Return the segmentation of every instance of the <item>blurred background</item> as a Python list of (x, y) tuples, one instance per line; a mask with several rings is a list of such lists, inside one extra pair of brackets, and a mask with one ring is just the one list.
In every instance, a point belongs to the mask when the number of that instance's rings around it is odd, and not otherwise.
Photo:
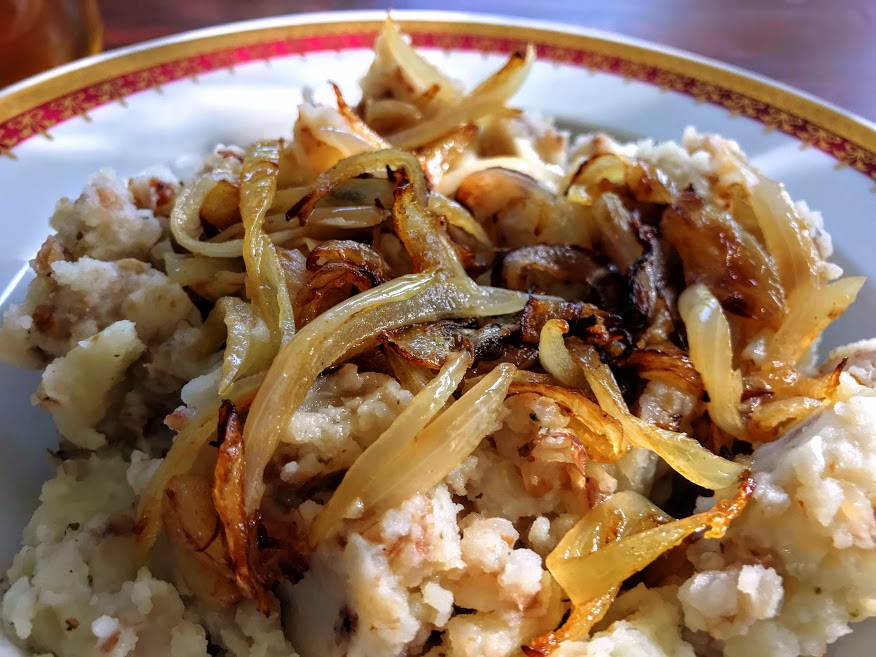
[[(157, 0), (0, 0), (0, 87), (13, 79), (101, 48), (111, 49), (187, 30), (241, 20), (302, 12), (354, 9), (441, 9), (455, 11), (474, 11), (572, 23), (615, 32), (672, 46), (727, 62), (793, 85), (870, 119), (876, 118), (876, 87), (872, 76), (876, 66), (876, 0), (441, 0)], [(102, 16), (102, 32), (97, 16)]]

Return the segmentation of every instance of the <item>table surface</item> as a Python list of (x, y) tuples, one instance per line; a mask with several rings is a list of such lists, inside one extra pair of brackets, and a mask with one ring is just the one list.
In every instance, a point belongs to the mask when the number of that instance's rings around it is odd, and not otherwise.
[(598, 0), (445, 0), (439, 3), (419, 0), (148, 0), (99, 0), (105, 23), (105, 42), (107, 49), (197, 28), (241, 20), (300, 12), (352, 9), (440, 9), (502, 14), (572, 23), (645, 39), (718, 59), (797, 87), (872, 120), (876, 118), (876, 0)]

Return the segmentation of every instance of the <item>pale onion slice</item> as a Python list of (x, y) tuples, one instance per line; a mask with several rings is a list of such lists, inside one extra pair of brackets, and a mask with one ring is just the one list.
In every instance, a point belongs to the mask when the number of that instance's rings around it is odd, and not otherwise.
[(810, 230), (799, 216), (793, 202), (783, 185), (766, 177), (758, 170), (743, 162), (737, 162), (746, 179), (751, 194), (751, 204), (768, 250), (775, 262), (790, 306), (798, 290), (804, 298), (822, 287), (822, 280), (820, 259)]
[(305, 326), (275, 359), (249, 414), (244, 433), (247, 467), (247, 513), (257, 509), (264, 490), (263, 473), (283, 434), (288, 431), (289, 422), (319, 374), (326, 368), (340, 361), (383, 331), (446, 318), (490, 316), (518, 312), (524, 307), (528, 296), (519, 293), (474, 285), (470, 279), (448, 279), (432, 270), (424, 273), (402, 276), (358, 295), (324, 313)]
[[(134, 533), (139, 563), (145, 563), (148, 553), (156, 539), (161, 527), (161, 507), (164, 491), (168, 483), (174, 476), (188, 472), (196, 462), (203, 449), (217, 431), (218, 413), (221, 401), (218, 397), (214, 402), (200, 409), (194, 417), (190, 418), (185, 426), (177, 435), (172, 446), (141, 494), (138, 506)], [(228, 392), (226, 398), (231, 400), (241, 410), (250, 404), (265, 377), (260, 374), (238, 381)]]
[(563, 336), (570, 328), (565, 320), (549, 319), (541, 330), (538, 351), (540, 363), (546, 371), (567, 387), (580, 390), (589, 390), (590, 386), (580, 366), (572, 357), (566, 347)]
[(388, 138), (397, 148), (412, 149), (434, 141), (453, 131), (463, 124), (472, 123), (503, 108), (506, 103), (519, 89), (528, 76), (532, 64), (535, 58), (535, 49), (531, 44), (522, 52), (515, 52), (504, 66), (459, 101), (440, 109), (435, 115), (419, 124), (392, 134)]
[(619, 587), (624, 581), (650, 564), (667, 551), (679, 545), (689, 536), (704, 530), (706, 538), (719, 538), (723, 536), (730, 524), (743, 510), (754, 491), (754, 481), (749, 477), (745, 477), (739, 486), (739, 490), (733, 498), (718, 502), (711, 510), (680, 520), (674, 521), (628, 535), (615, 542), (600, 546), (594, 551), (580, 557), (553, 560), (548, 566), (553, 576), (564, 583), (563, 588), (570, 599), (583, 603), (597, 599)]
[(700, 374), (709, 399), (707, 406), (711, 419), (724, 431), (737, 438), (744, 438), (743, 423), (739, 407), (743, 390), (742, 373), (733, 367), (733, 349), (729, 324), (718, 299), (701, 283), (687, 288), (679, 297), (678, 308), (687, 332), (690, 358), (695, 368)]
[(213, 257), (230, 258), (240, 257), (242, 253), (242, 239), (217, 244), (201, 241), (200, 237), (203, 233), (203, 227), (200, 216), (200, 209), (207, 196), (221, 180), (237, 185), (237, 181), (231, 173), (223, 171), (213, 171), (200, 177), (189, 187), (183, 189), (175, 204), (170, 217), (170, 227), (173, 237), (180, 246), (192, 253)]
[(450, 102), (459, 97), (454, 85), (442, 71), (429, 62), (406, 40), (399, 27), (391, 18), (387, 18), (375, 44), (375, 51), (379, 53), (382, 48), (386, 48), (389, 57), (389, 61), (397, 63), (407, 81), (420, 91), (424, 92), (434, 87), (438, 89), (434, 100), (440, 100), (444, 102)]
[(254, 310), (253, 305), (236, 297), (226, 297), (218, 301), (213, 312), (221, 313), (226, 327), (226, 346), (224, 351), (219, 388), (220, 395), (225, 395), (235, 381), (243, 377), (264, 371), (269, 367), (277, 351), (277, 346), (272, 339), (270, 329), (264, 321)]
[[(310, 543), (313, 548), (335, 535), (341, 528), (349, 510), (354, 506), (373, 517), (382, 510), (375, 503), (382, 498), (386, 500), (387, 491), (400, 490), (391, 484), (403, 477), (404, 470), (421, 468), (423, 464), (415, 462), (399, 462), (421, 430), (439, 413), (461, 382), (472, 359), (467, 353), (458, 353), (449, 357), (435, 378), (419, 392), (383, 434), (359, 456), (345, 475), (343, 480), (312, 524), (310, 530)], [(447, 471), (457, 466), (456, 462)]]
[(280, 259), (275, 246), (263, 229), (266, 214), (272, 203), (277, 184), (279, 168), (279, 142), (254, 143), (247, 151), (242, 165), (240, 177), (240, 210), (245, 232), (243, 243), (243, 256), (248, 277), (247, 290), (260, 318), (268, 327), (272, 342), (278, 347), (289, 342), (295, 332), (295, 324), (290, 296)]
[(744, 470), (743, 466), (718, 456), (687, 435), (658, 428), (630, 413), (619, 387), (610, 369), (602, 363), (594, 348), (586, 346), (575, 354), (580, 357), (586, 379), (603, 410), (620, 422), (625, 438), (631, 443), (639, 447), (651, 450), (665, 460), (669, 466), (694, 483), (713, 490), (721, 489), (733, 484)]
[(854, 301), (866, 281), (866, 277), (845, 277), (833, 282), (826, 287), (814, 293), (799, 296), (795, 295), (791, 309), (768, 344), (765, 357), (765, 363), (767, 367), (779, 368), (783, 366), (793, 366), (797, 364), (814, 341), (831, 322), (844, 312)]
[(326, 197), (338, 186), (364, 174), (385, 173), (389, 169), (402, 172), (409, 183), (413, 186), (416, 198), (425, 204), (428, 190), (425, 175), (417, 158), (412, 153), (391, 149), (387, 149), (359, 154), (344, 159), (320, 174), (308, 192), (286, 213), (289, 219), (297, 217), (303, 224), (307, 222), (320, 200)]
[(464, 180), (471, 174), (494, 168), (511, 170), (525, 175), (535, 180), (551, 192), (558, 193), (562, 186), (563, 173), (559, 166), (546, 164), (540, 161), (532, 161), (520, 157), (502, 156), (498, 157), (473, 159), (455, 167), (441, 178), (435, 186), (435, 190), (442, 195), (449, 197), (454, 195)]

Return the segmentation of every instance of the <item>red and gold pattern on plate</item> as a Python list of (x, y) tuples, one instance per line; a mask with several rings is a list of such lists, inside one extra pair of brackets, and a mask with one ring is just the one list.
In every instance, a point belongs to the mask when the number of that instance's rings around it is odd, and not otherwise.
[[(834, 157), (839, 166), (850, 166), (876, 181), (876, 134), (871, 127), (821, 104), (765, 82), (729, 70), (662, 51), (603, 38), (558, 31), (486, 23), (402, 20), (403, 29), (412, 35), (415, 45), (446, 50), (506, 53), (534, 42), (540, 59), (580, 67), (654, 85), (726, 108), (731, 114), (749, 117)], [(245, 63), (314, 52), (370, 48), (380, 26), (381, 18), (368, 21), (309, 23), (290, 18), (290, 24), (177, 41), (102, 60), (62, 76), (54, 77), (0, 98), (0, 153), (13, 157), (12, 149), (35, 135), (49, 136), (49, 129), (72, 117), (85, 116), (93, 109), (148, 89), (159, 89), (170, 82)]]

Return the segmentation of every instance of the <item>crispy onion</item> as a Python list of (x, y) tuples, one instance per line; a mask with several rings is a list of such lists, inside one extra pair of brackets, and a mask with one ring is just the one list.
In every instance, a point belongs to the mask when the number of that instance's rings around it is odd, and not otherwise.
[(419, 161), (410, 153), (391, 149), (360, 154), (343, 159), (320, 175), (309, 190), (286, 214), (288, 220), (298, 219), (304, 225), (319, 202), (328, 195), (338, 186), (359, 176), (370, 175), (376, 172), (384, 172), (391, 168), (404, 173), (405, 178), (413, 187), (416, 198), (425, 202), (427, 195), (427, 183)]
[(266, 213), (272, 202), (277, 183), (279, 152), (278, 142), (266, 142), (254, 145), (247, 150), (241, 169), (240, 200), (241, 216), (245, 231), (243, 247), (243, 256), (247, 273), (247, 291), (259, 315), (271, 332), (272, 342), (278, 347), (289, 342), (294, 334), (295, 326), (291, 300), (282, 264), (276, 248), (264, 231), (263, 226)]
[[(471, 362), (469, 355), (460, 353), (450, 357), (435, 378), (419, 392), (390, 426), (353, 464), (338, 487), (312, 524), (310, 531), (310, 545), (315, 547), (338, 532), (352, 509), (358, 506), (373, 522), (381, 512), (391, 508), (416, 492), (429, 489), (427, 485), (412, 491), (410, 483), (418, 483), (420, 471), (425, 464), (412, 458), (415, 451), (422, 448), (421, 432), (442, 409), (461, 382)], [(456, 461), (455, 457), (445, 452), (439, 457), (447, 462)], [(455, 462), (446, 470), (448, 472), (459, 463)], [(440, 465), (435, 470), (444, 470)], [(415, 477), (409, 476), (414, 471)]]
[(664, 212), (661, 224), (663, 234), (681, 255), (687, 285), (705, 284), (726, 310), (743, 316), (759, 320), (770, 326), (777, 326), (785, 312), (785, 294), (774, 262), (764, 251), (756, 239), (732, 219), (731, 215), (712, 205), (708, 205), (690, 190), (679, 195), (674, 204)]
[(245, 427), (245, 441), (247, 456), (247, 509), (250, 514), (256, 509), (264, 490), (262, 475), (291, 418), (320, 372), (347, 357), (383, 331), (444, 318), (500, 315), (519, 311), (525, 303), (525, 297), (519, 293), (475, 286), (470, 279), (447, 279), (433, 271), (403, 276), (358, 295), (326, 312), (304, 327), (276, 358), (254, 403)]
[(439, 109), (434, 116), (416, 125), (389, 135), (389, 141), (399, 148), (412, 149), (434, 141), (454, 131), (464, 124), (471, 123), (503, 107), (508, 100), (516, 93), (527, 77), (535, 56), (535, 48), (529, 44), (525, 50), (513, 53), (508, 62), (498, 71), (479, 85), (466, 96), (451, 104)]
[(219, 410), (218, 427), (219, 448), (213, 478), (212, 497), (216, 512), (222, 524), (226, 546), (237, 586), (242, 594), (255, 602), (259, 610), (267, 614), (272, 606), (263, 577), (257, 565), (257, 522), (247, 517), (244, 506), (244, 457), (242, 437), (242, 425), (232, 402), (224, 400)]
[(590, 344), (597, 346), (601, 353), (612, 359), (621, 358), (630, 347), (630, 337), (623, 328), (619, 326), (619, 319), (591, 304), (585, 302), (569, 301), (534, 295), (529, 298), (521, 317), (522, 338), (524, 342), (535, 344), (539, 342), (542, 329), (549, 319), (560, 319), (568, 322), (572, 333), (580, 337)]
[[(568, 543), (563, 539), (560, 545), (571, 543), (576, 547), (580, 545), (577, 556), (575, 550), (554, 551), (549, 555), (547, 564), (550, 571), (573, 602), (580, 605), (597, 600), (617, 589), (624, 581), (650, 564), (667, 551), (679, 545), (691, 535), (705, 530), (705, 538), (721, 538), (732, 521), (739, 516), (754, 492), (754, 481), (748, 476), (743, 476), (736, 495), (732, 499), (719, 501), (711, 510), (680, 520), (673, 521), (627, 535), (617, 541), (604, 544), (591, 552), (583, 553), (587, 540), (587, 534), (573, 528), (573, 536)], [(657, 521), (668, 519), (662, 513)]]
[(621, 424), (625, 438), (638, 447), (648, 449), (660, 456), (668, 465), (690, 481), (705, 488), (716, 490), (726, 487), (738, 478), (743, 470), (741, 466), (712, 453), (687, 435), (659, 428), (631, 414), (611, 371), (600, 359), (596, 351), (588, 345), (575, 345), (574, 355), (580, 360), (585, 377), (601, 408)]
[(584, 599), (577, 596), (574, 578), (576, 561), (606, 545), (616, 542), (627, 536), (670, 522), (672, 518), (668, 516), (644, 497), (632, 491), (623, 491), (614, 494), (592, 509), (570, 530), (566, 533), (556, 547), (546, 558), (547, 569), (570, 598), (573, 608), (569, 616), (560, 628), (535, 640), (523, 648), (528, 657), (540, 657), (548, 654), (557, 648), (561, 642), (569, 640), (580, 640), (588, 635), (592, 628), (604, 616), (619, 590), (620, 583), (596, 598)]

